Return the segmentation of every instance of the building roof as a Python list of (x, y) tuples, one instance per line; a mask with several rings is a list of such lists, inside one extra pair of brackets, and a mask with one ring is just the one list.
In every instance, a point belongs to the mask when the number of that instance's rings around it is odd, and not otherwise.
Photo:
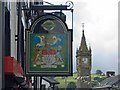
[(102, 90), (104, 89), (111, 88), (117, 90), (119, 90), (120, 88), (120, 75), (116, 75), (118, 76), (112, 76), (108, 78), (107, 78), (101, 82), (99, 86), (98, 87), (94, 87), (91, 89), (95, 90), (102, 89)]
[(100, 83), (100, 86), (111, 85), (111, 86), (116, 85), (119, 83), (120, 83), (120, 75), (116, 75), (118, 76), (112, 76), (108, 78), (107, 78)]

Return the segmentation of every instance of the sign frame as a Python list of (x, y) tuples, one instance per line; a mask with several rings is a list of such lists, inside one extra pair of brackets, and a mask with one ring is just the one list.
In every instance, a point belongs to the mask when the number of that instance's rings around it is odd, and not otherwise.
[[(59, 33), (60, 32), (56, 33), (49, 33), (51, 32), (47, 33), (35, 33), (33, 29), (26, 32), (26, 55), (25, 70), (25, 74), (29, 76), (33, 76), (31, 75), (36, 76), (71, 76), (73, 71), (72, 70), (73, 66), (72, 68), (73, 64), (72, 66), (72, 30), (69, 30), (67, 27), (66, 23), (61, 20), (60, 18), (54, 15), (52, 15), (56, 18), (58, 18), (56, 19), (61, 21), (59, 22), (63, 22), (64, 23), (62, 23), (64, 27), (65, 25), (66, 30), (65, 32)], [(45, 71), (43, 70), (39, 67), (41, 70), (35, 70), (35, 71), (30, 68), (31, 63), (30, 59), (31, 60), (30, 54), (31, 52), (30, 47), (31, 49), (31, 38), (30, 40), (32, 34), (37, 35), (43, 35), (41, 34), (45, 35), (43, 34), (48, 35), (53, 35), (51, 34), (57, 35), (58, 33), (58, 35), (62, 34), (66, 34), (67, 36), (66, 35), (67, 39), (67, 45), (68, 49), (67, 54), (68, 54), (67, 58), (68, 66), (66, 70), (60, 70), (62, 71), (57, 70), (59, 71), (54, 71), (54, 69), (52, 70)], [(41, 17), (37, 19), (36, 20), (36, 21), (34, 21), (32, 25), (38, 25), (36, 24), (40, 22), (37, 22), (38, 19), (42, 18)], [(32, 28), (36, 26), (31, 26)]]

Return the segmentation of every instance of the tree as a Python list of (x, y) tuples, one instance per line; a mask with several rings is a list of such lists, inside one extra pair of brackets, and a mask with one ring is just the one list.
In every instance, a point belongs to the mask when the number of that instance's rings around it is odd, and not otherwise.
[(103, 72), (100, 70), (96, 70), (96, 74), (100, 74), (100, 76)]
[(75, 82), (70, 82), (69, 84), (68, 82), (67, 90), (73, 90), (77, 87), (76, 86)]
[(92, 81), (91, 82), (92, 87), (95, 87), (99, 85), (99, 82), (96, 80)]
[(99, 82), (103, 81), (104, 80), (103, 76), (102, 78), (98, 77), (94, 77), (94, 81), (95, 80)]

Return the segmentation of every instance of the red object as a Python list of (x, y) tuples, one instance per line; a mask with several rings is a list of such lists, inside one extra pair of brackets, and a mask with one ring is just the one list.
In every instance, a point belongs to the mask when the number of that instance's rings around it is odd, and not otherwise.
[(21, 77), (23, 77), (23, 69), (22, 68), (15, 58), (10, 56), (5, 56), (4, 59), (4, 69), (5, 75), (13, 75)]
[(56, 51), (54, 50), (42, 50), (42, 54), (45, 55), (55, 55), (56, 53)]
[(32, 84), (29, 80), (27, 83), (27, 85), (30, 87), (28, 88), (32, 88)]

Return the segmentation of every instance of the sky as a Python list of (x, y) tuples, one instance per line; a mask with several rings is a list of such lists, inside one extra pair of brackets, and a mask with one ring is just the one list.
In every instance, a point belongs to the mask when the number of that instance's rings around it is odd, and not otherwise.
[[(73, 60), (74, 62), (73, 67), (74, 73), (76, 70), (76, 50), (80, 45), (82, 34), (82, 23), (85, 23), (84, 31), (85, 33), (86, 41), (88, 46), (91, 46), (92, 50), (92, 73), (95, 73), (96, 70), (99, 69), (104, 72), (109, 71), (116, 71), (114, 72), (118, 73), (118, 1), (120, 0), (71, 0), (74, 4), (73, 10), (74, 8), (74, 13), (73, 18), (74, 16), (73, 25)], [(68, 1), (66, 0), (44, 0), (51, 3), (59, 5), (61, 4), (66, 5), (64, 4)], [(67, 23), (70, 28), (71, 26), (71, 22), (68, 18)], [(71, 14), (66, 14), (69, 19), (70, 15)]]

